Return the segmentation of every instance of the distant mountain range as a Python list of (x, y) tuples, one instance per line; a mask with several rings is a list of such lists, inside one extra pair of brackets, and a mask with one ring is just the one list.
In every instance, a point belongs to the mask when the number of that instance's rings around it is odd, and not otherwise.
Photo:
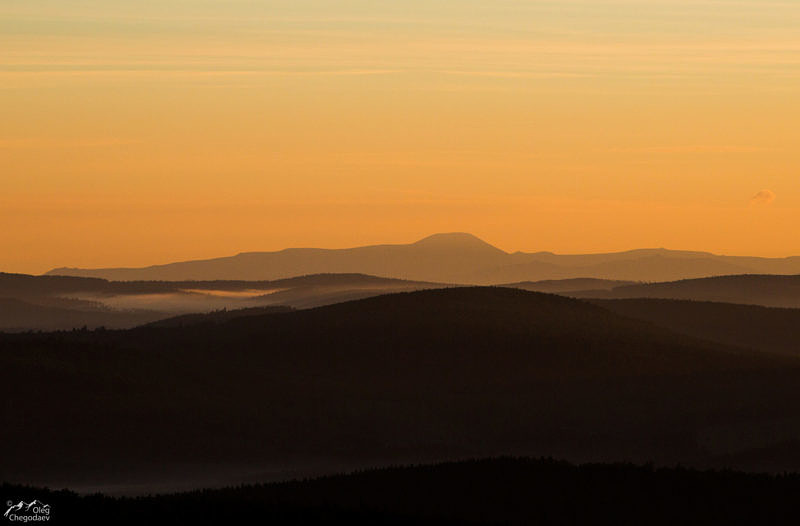
[(443, 283), (492, 284), (539, 280), (557, 280), (573, 278), (590, 278), (637, 281), (664, 281), (720, 275), (749, 274), (800, 274), (800, 257), (771, 258), (724, 256), (703, 252), (679, 251), (663, 249), (645, 249), (603, 254), (561, 255), (548, 252), (526, 253), (520, 252), (508, 253), (470, 234), (464, 233), (446, 233), (432, 235), (414, 243), (402, 245), (380, 245), (343, 249), (290, 248), (274, 252), (248, 252), (229, 257), (173, 263), (140, 268), (113, 268), (95, 269), (59, 268), (48, 271), (48, 275), (92, 277), (121, 281), (146, 280), (272, 280), (307, 274), (328, 273), (358, 273), (386, 277)]

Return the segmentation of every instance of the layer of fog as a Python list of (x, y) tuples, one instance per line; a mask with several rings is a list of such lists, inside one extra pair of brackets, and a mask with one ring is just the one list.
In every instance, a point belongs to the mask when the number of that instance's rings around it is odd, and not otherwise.
[(97, 302), (108, 308), (119, 311), (142, 310), (148, 310), (176, 314), (202, 312), (225, 309), (238, 309), (250, 307), (271, 305), (277, 303), (268, 296), (284, 289), (266, 289), (262, 290), (231, 291), (221, 290), (186, 290), (175, 293), (139, 294), (107, 296), (92, 294), (72, 296), (77, 299)]

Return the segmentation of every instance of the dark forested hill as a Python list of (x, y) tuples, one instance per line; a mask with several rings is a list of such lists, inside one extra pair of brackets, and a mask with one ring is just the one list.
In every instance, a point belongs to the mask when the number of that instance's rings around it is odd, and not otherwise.
[(610, 290), (617, 287), (634, 284), (633, 282), (627, 281), (612, 280), (589, 278), (573, 278), (571, 279), (550, 280), (536, 281), (527, 281), (498, 285), (503, 287), (516, 288), (537, 292), (560, 294), (589, 291)]
[(552, 455), (575, 460), (632, 460), (779, 470), (800, 468), (800, 450), (790, 444), (800, 437), (800, 361), (692, 339), (578, 300), (505, 288), (454, 288), (388, 295), (308, 310), (238, 318), (223, 323), (186, 327), (0, 336), (0, 391), (4, 460), (0, 467), (0, 479), (61, 485), (152, 484), (154, 480), (205, 486), (235, 481), (257, 473), (263, 480), (281, 473), (313, 474), (350, 467), (504, 454)]
[(301, 308), (323, 305), (394, 292), (416, 290), (441, 286), (431, 283), (416, 282), (356, 274), (327, 274), (300, 276), (272, 281), (109, 281), (102, 279), (61, 276), (40, 276), (0, 273), (0, 331), (51, 330), (64, 330), (85, 327), (129, 328), (156, 320), (187, 314), (201, 314), (214, 311), (284, 305)]
[(292, 311), (291, 307), (281, 306), (268, 306), (264, 307), (255, 307), (232, 310), (222, 310), (205, 313), (201, 313), (187, 314), (168, 318), (155, 321), (147, 324), (148, 327), (168, 328), (173, 327), (185, 327), (210, 324), (221, 324), (237, 318), (241, 318), (266, 315), (271, 314), (284, 313)]
[(657, 283), (646, 283), (620, 286), (609, 290), (597, 290), (574, 294), (583, 297), (614, 299), (631, 298), (649, 298), (676, 299), (762, 305), (766, 306), (800, 308), (800, 275), (731, 275)]
[(232, 291), (287, 289), (303, 287), (351, 287), (378, 288), (392, 286), (431, 286), (437, 284), (417, 282), (359, 274), (327, 274), (299, 275), (288, 278), (264, 281), (222, 280), (198, 281), (194, 280), (170, 281), (110, 281), (105, 279), (52, 275), (36, 276), (32, 275), (4, 273), (0, 272), (0, 297), (26, 298), (48, 296), (60, 296), (78, 293), (89, 293), (109, 295), (128, 295), (173, 293), (188, 290)]
[(114, 498), (97, 495), (79, 497), (75, 493), (14, 486), (0, 486), (1, 493), (13, 502), (37, 500), (48, 503), (55, 524), (120, 525), (161, 524), (346, 524), (350, 525), (451, 524), (562, 525), (566, 524), (651, 525), (795, 525), (800, 518), (796, 497), (800, 489), (800, 476), (751, 474), (728, 471), (700, 471), (677, 467), (663, 468), (625, 464), (594, 464), (576, 465), (547, 459), (497, 458), (418, 466), (396, 467), (314, 479), (135, 498)]
[(700, 338), (725, 344), (742, 346), (769, 352), (773, 352), (800, 356), (800, 309), (772, 308), (753, 305), (747, 305), (694, 301), (652, 299), (639, 299), (611, 300), (591, 300), (596, 304), (621, 315), (651, 322), (662, 327)]
[(127, 328), (151, 322), (163, 318), (164, 314), (156, 311), (142, 310), (114, 311), (91, 302), (65, 300), (40, 302), (0, 297), (0, 331), (16, 332), (34, 330), (54, 331), (85, 327)]

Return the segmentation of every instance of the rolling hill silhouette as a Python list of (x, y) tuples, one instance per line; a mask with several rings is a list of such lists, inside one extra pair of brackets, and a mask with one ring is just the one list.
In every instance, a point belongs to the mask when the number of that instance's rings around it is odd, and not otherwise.
[(759, 306), (710, 302), (643, 298), (639, 299), (604, 300), (591, 300), (596, 304), (621, 315), (650, 322), (680, 333), (724, 344), (742, 346), (767, 352), (772, 352), (800, 356), (800, 309), (772, 308)]
[(800, 476), (793, 474), (775, 476), (728, 471), (699, 471), (681, 467), (659, 468), (621, 464), (592, 464), (576, 465), (549, 459), (515, 458), (506, 457), (369, 470), (325, 477), (268, 484), (254, 484), (165, 495), (118, 498), (8, 485), (1, 488), (5, 494), (37, 494), (50, 501), (60, 517), (79, 518), (82, 525), (201, 524), (319, 524), (378, 525), (422, 524), (429, 525), (553, 525), (576, 524), (609, 525), (708, 525), (797, 524), (800, 514), (795, 498), (800, 488)]
[(254, 281), (238, 280), (210, 280), (204, 281), (190, 280), (168, 281), (113, 281), (105, 279), (54, 275), (37, 276), (33, 275), (4, 273), (0, 272), (0, 297), (28, 298), (61, 297), (82, 293), (90, 293), (98, 295), (126, 295), (171, 293), (189, 290), (221, 290), (232, 291), (270, 289), (288, 289), (304, 287), (380, 288), (393, 286), (398, 288), (424, 286), (429, 287), (443, 284), (417, 282), (359, 274), (326, 274), (298, 275), (283, 279)]
[(659, 283), (626, 285), (607, 290), (573, 292), (577, 297), (614, 299), (635, 298), (651, 298), (674, 299), (760, 305), (766, 306), (800, 308), (800, 275), (737, 275), (735, 276), (723, 276)]
[(551, 455), (576, 460), (627, 460), (785, 470), (800, 467), (795, 441), (800, 437), (800, 400), (796, 395), (800, 360), (695, 340), (578, 300), (506, 288), (450, 288), (388, 295), (307, 310), (232, 319), (221, 324), (119, 331), (0, 335), (0, 389), (5, 457), (0, 479), (44, 483), (182, 479), (198, 487), (236, 481), (249, 471), (310, 474), (361, 466), (506, 454)]
[(223, 310), (204, 313), (187, 314), (159, 320), (145, 324), (148, 327), (168, 328), (171, 327), (185, 327), (209, 324), (219, 324), (227, 322), (233, 319), (255, 316), (260, 316), (279, 313), (291, 312), (293, 308), (285, 306), (268, 306), (264, 307), (255, 307), (233, 310)]
[(109, 287), (108, 281), (102, 279), (65, 276), (38, 276), (23, 274), (6, 273), (0, 272), (0, 297), (29, 298), (47, 296), (55, 296), (77, 292), (94, 291), (106, 292)]
[(780, 258), (765, 258), (721, 256), (703, 252), (676, 251), (661, 249), (645, 249), (606, 254), (558, 255), (547, 252), (529, 253), (507, 253), (470, 234), (462, 233), (434, 234), (409, 245), (380, 245), (341, 249), (292, 248), (274, 252), (248, 252), (229, 257), (166, 264), (140, 268), (117, 268), (95, 269), (59, 268), (49, 271), (48, 275), (96, 277), (120, 281), (142, 280), (271, 280), (304, 274), (331, 273), (357, 273), (430, 282), (476, 284), (489, 284), (575, 278), (592, 278), (637, 281), (662, 281), (720, 275), (755, 273), (784, 274), (800, 273), (800, 257)]
[(559, 294), (600, 290), (610, 290), (614, 288), (635, 283), (628, 281), (598, 279), (592, 278), (573, 278), (571, 279), (532, 281), (527, 281), (497, 285), (502, 287), (515, 288), (536, 292)]
[(306, 308), (394, 292), (426, 289), (441, 286), (436, 284), (377, 277), (357, 274), (331, 274), (302, 276), (272, 281), (143, 281), (117, 282), (94, 278), (54, 276), (36, 276), (0, 273), (0, 331), (59, 330), (85, 327), (127, 328), (176, 315), (245, 308), (253, 309), (279, 305)]
[(164, 318), (165, 314), (160, 312), (144, 310), (115, 311), (95, 305), (86, 306), (86, 302), (71, 302), (67, 300), (60, 302), (56, 306), (44, 304), (40, 304), (12, 298), (0, 298), (0, 331), (54, 330), (67, 330), (84, 327), (95, 328), (101, 327), (112, 328), (128, 328), (147, 323)]
[[(797, 329), (800, 325), (800, 309), (763, 307), (763, 306), (687, 300), (675, 300), (651, 298), (613, 300), (595, 299), (589, 301), (608, 310), (629, 318), (645, 321), (681, 334), (727, 345), (745, 347), (761, 351), (800, 356), (800, 342), (797, 336)], [(173, 327), (225, 322), (236, 318), (290, 311), (291, 307), (269, 306), (184, 315), (148, 323), (152, 327)], [(617, 282), (577, 279), (552, 282), (534, 282), (509, 285), (510, 288), (520, 288), (537, 292), (540, 288), (567, 294), (587, 283), (611, 286)]]

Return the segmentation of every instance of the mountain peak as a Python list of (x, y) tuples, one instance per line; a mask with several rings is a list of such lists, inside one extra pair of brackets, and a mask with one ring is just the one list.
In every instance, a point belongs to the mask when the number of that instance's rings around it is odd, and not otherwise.
[(439, 233), (431, 235), (413, 243), (413, 246), (443, 249), (451, 249), (490, 251), (498, 253), (506, 253), (472, 234), (463, 232), (452, 232), (450, 233)]

